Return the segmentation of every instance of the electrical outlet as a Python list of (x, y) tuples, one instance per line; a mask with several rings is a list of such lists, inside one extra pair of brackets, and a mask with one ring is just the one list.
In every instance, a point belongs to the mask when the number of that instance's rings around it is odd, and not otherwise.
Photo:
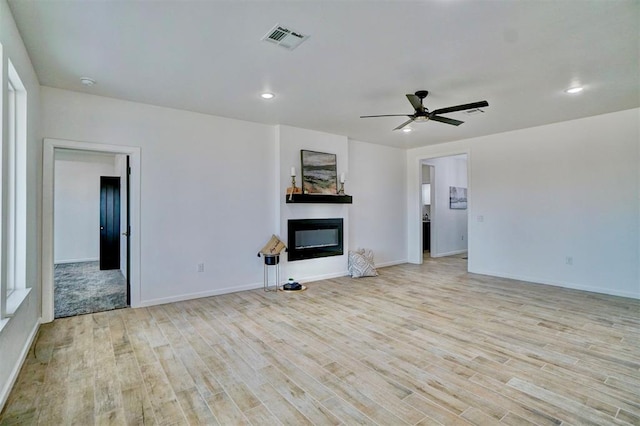
[(482, 215), (478, 215), (477, 218), (477, 222), (484, 222), (484, 216)]
[(565, 260), (566, 265), (573, 265), (573, 258), (571, 256), (567, 256)]
[(203, 263), (199, 263), (197, 266), (197, 272), (204, 272), (204, 268), (205, 264)]

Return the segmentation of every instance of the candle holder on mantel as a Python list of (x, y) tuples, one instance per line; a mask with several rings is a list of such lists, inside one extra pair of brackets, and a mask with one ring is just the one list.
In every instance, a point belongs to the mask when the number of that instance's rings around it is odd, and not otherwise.
[(293, 198), (293, 194), (298, 194), (302, 192), (301, 188), (297, 188), (296, 185), (296, 176), (295, 167), (291, 167), (291, 187), (287, 188), (287, 193), (289, 197), (290, 202)]
[(341, 172), (339, 180), (340, 184), (340, 187), (337, 193), (339, 195), (344, 195), (345, 193), (344, 191), (345, 175), (346, 174), (342, 173)]

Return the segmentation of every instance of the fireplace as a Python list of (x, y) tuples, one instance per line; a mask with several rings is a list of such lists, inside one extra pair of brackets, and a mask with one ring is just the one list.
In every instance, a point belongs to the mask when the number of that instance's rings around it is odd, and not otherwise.
[(330, 219), (314, 219), (288, 220), (288, 260), (292, 261), (332, 256), (343, 255), (343, 218), (334, 218)]

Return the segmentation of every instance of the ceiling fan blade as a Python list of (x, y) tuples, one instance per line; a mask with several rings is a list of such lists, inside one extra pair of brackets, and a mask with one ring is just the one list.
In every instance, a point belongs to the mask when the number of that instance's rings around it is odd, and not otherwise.
[(360, 116), (360, 118), (368, 118), (385, 117), (393, 117), (402, 116), (411, 117), (411, 115), (409, 114), (391, 114), (389, 115), (376, 115)]
[(456, 126), (458, 126), (464, 122), (462, 121), (448, 118), (435, 115), (431, 115), (428, 120), (436, 121)]
[(399, 130), (411, 123), (415, 120), (413, 117), (407, 121), (403, 123), (397, 127), (392, 130)]
[(484, 107), (490, 106), (486, 100), (467, 104), (460, 105), (439, 109), (432, 111), (432, 114), (443, 114), (453, 112), (466, 110)]
[(424, 108), (422, 104), (422, 102), (420, 98), (414, 94), (406, 94), (407, 98), (414, 108), (414, 109), (418, 111), (422, 111)]

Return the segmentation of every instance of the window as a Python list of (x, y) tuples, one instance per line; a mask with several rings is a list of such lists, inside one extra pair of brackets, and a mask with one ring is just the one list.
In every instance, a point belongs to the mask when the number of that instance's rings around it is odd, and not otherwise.
[(26, 295), (28, 291), (26, 287), (26, 166), (27, 98), (26, 90), (12, 63), (8, 60), (6, 104), (6, 131), (2, 149), (3, 158), (2, 165), (2, 231), (1, 235), (3, 260), (1, 301), (0, 312), (2, 318), (12, 315)]

